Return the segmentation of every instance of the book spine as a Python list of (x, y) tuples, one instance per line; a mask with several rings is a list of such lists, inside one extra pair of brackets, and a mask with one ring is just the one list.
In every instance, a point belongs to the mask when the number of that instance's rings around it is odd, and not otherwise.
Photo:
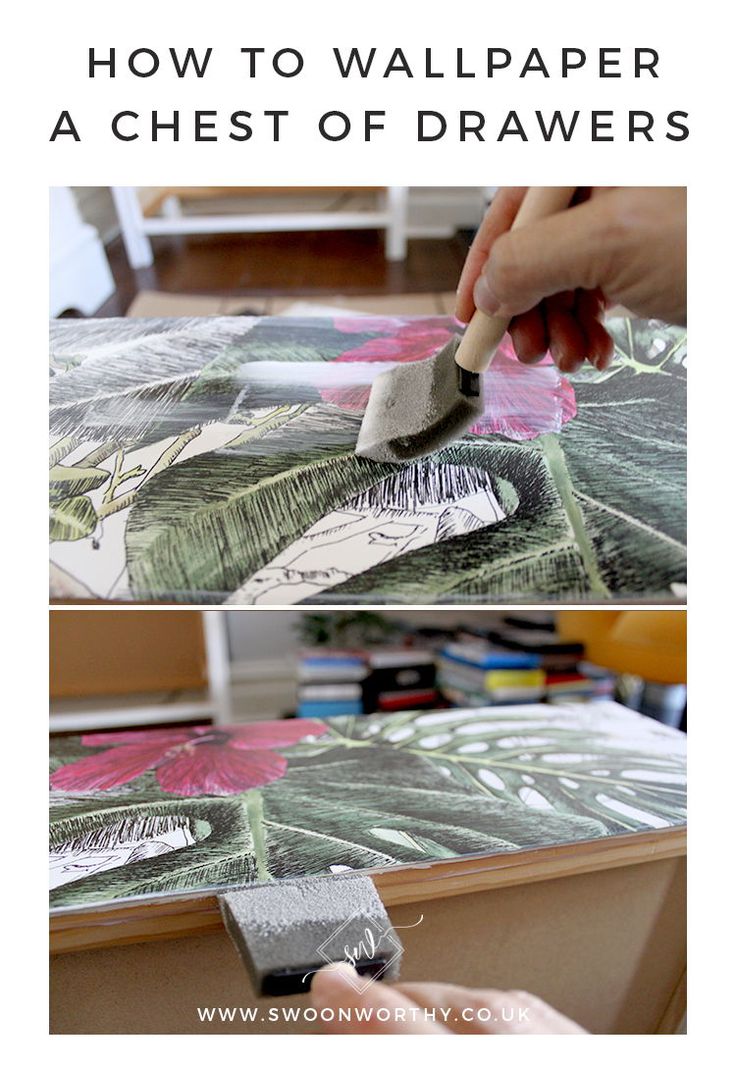
[(363, 711), (362, 702), (352, 701), (333, 701), (325, 702), (309, 701), (298, 704), (297, 713), (297, 718), (323, 718), (335, 716), (350, 716), (361, 715)]

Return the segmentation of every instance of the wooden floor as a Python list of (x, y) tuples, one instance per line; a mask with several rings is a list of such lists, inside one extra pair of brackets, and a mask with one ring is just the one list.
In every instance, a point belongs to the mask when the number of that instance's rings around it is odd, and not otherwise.
[(117, 291), (97, 312), (95, 318), (124, 315), (138, 292), (145, 290), (181, 294), (208, 294), (237, 297), (264, 296), (324, 297), (329, 294), (364, 295), (447, 291), (455, 290), (468, 246), (468, 235), (461, 233), (449, 239), (410, 239), (407, 260), (394, 264), (385, 260), (382, 235), (371, 231), (338, 231), (310, 233), (182, 236), (153, 238), (154, 264), (149, 268), (131, 270), (120, 238), (112, 242), (107, 251)]

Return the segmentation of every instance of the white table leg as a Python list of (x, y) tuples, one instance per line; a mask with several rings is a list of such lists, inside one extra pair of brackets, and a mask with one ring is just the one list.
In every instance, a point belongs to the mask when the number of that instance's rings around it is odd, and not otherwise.
[(394, 187), (387, 187), (387, 209), (389, 216), (385, 240), (386, 258), (390, 261), (400, 261), (405, 259), (407, 254), (407, 225), (408, 203), (408, 187)]
[(232, 722), (232, 703), (230, 685), (230, 665), (226, 611), (205, 610), (201, 613), (204, 629), (208, 682), (208, 699), (213, 709), (212, 714), (216, 724), (226, 724)]
[(143, 216), (135, 187), (112, 187), (112, 192), (120, 224), (122, 237), (130, 265), (133, 269), (151, 266), (153, 262), (153, 253), (151, 243), (143, 228)]
[(182, 218), (183, 214), (181, 201), (178, 196), (172, 195), (165, 198), (161, 206), (161, 212), (164, 218), (175, 219)]

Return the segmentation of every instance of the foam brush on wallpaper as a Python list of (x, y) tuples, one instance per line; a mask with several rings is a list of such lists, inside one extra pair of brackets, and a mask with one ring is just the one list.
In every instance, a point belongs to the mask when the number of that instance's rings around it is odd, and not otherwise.
[(216, 888), (272, 879), (418, 865), (422, 877), (431, 877), (432, 865), (474, 856), (494, 856), (656, 832), (666, 833), (685, 824), (685, 738), (681, 733), (618, 705), (602, 703), (411, 712), (317, 720), (297, 719), (222, 727), (198, 727), (81, 735), (53, 739), (51, 758), (51, 906), (57, 912), (135, 898), (211, 892)]
[(675, 600), (684, 597), (686, 574), (685, 521), (685, 334), (681, 329), (645, 320), (619, 319), (609, 322), (616, 343), (615, 362), (603, 373), (587, 365), (568, 380), (550, 362), (528, 368), (517, 361), (507, 341), (487, 373), (485, 414), (463, 439), (425, 459), (399, 468), (359, 458), (353, 452), (373, 377), (395, 362), (427, 358), (460, 329), (452, 318), (237, 319), (58, 321), (51, 325), (50, 588), (54, 597), (240, 604), (350, 603), (475, 603), (541, 600)]

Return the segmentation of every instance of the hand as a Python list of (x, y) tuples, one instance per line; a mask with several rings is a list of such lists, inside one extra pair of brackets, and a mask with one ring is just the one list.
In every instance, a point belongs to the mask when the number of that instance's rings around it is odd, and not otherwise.
[(536, 363), (549, 349), (559, 368), (567, 373), (579, 369), (586, 358), (601, 370), (612, 360), (613, 344), (602, 323), (606, 305), (621, 304), (638, 315), (684, 324), (686, 317), (686, 190), (682, 188), (596, 188), (581, 191), (572, 208), (508, 233), (526, 191), (525, 187), (502, 188), (492, 202), (468, 254), (458, 288), (456, 314), (461, 321), (468, 321), (477, 307), (486, 312), (513, 318), (510, 331), (517, 356), (524, 363)]
[[(355, 972), (347, 963), (337, 963), (322, 969), (314, 977), (311, 989), (312, 1006), (320, 1013), (324, 1030), (337, 1034), (551, 1034), (582, 1034), (587, 1032), (534, 995), (522, 991), (476, 990), (448, 984), (424, 983), (399, 983), (391, 986), (374, 981), (361, 993), (354, 986)], [(339, 1018), (339, 1008), (343, 1008), (343, 1018)], [(329, 1019), (329, 1008), (335, 1014)]]

